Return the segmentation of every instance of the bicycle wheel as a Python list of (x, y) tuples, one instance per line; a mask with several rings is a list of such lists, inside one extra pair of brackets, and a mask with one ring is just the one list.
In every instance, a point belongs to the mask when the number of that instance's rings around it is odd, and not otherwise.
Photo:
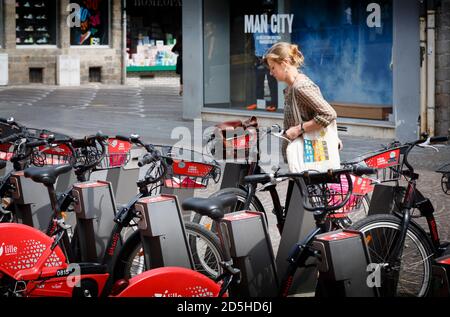
[[(223, 260), (223, 254), (218, 237), (206, 229), (195, 223), (185, 222), (185, 228), (188, 242), (192, 253), (194, 264), (194, 269), (199, 272), (211, 278), (217, 277), (221, 272), (220, 262)], [(125, 278), (130, 278), (147, 270), (151, 263), (144, 263), (144, 252), (141, 243), (139, 231), (134, 231), (126, 241), (118, 256), (114, 269), (114, 280)]]
[(219, 239), (216, 235), (202, 226), (196, 223), (191, 223), (187, 222), (185, 225), (189, 244), (194, 263), (194, 269), (199, 272), (213, 279), (217, 277), (222, 273), (222, 269), (219, 264), (223, 260), (224, 256)]
[[(218, 191), (209, 196), (209, 198), (215, 198), (222, 195), (227, 195), (234, 194), (237, 198), (237, 204), (233, 210), (227, 210), (224, 212), (232, 212), (239, 211), (243, 210), (247, 197), (247, 193), (245, 190), (238, 188), (226, 188)], [(197, 213), (196, 213), (191, 221), (201, 225), (207, 229), (212, 231), (215, 233), (217, 232), (214, 227), (214, 223), (209, 217), (203, 216)], [(254, 196), (250, 204), (249, 209), (253, 211), (261, 212), (265, 214), (264, 208), (256, 196)]]
[[(432, 261), (433, 253), (431, 245), (426, 235), (412, 224), (408, 228), (402, 253), (400, 267), (394, 267), (387, 262), (387, 259), (393, 249), (400, 234), (401, 220), (393, 215), (373, 215), (361, 220), (353, 225), (352, 229), (361, 231), (364, 235), (371, 262), (381, 265), (381, 285), (379, 289), (381, 296), (391, 296), (388, 294), (396, 294), (396, 296), (426, 296), (430, 286), (432, 271)], [(393, 278), (389, 271), (398, 273), (398, 280), (397, 287), (394, 291), (388, 287)]]

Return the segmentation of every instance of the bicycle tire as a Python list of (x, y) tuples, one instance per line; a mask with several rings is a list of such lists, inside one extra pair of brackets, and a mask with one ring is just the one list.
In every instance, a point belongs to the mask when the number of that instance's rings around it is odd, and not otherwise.
[[(398, 269), (390, 267), (391, 270), (398, 270), (399, 274), (399, 278), (397, 288), (395, 291), (396, 296), (413, 296), (422, 297), (427, 295), (431, 285), (433, 248), (426, 234), (412, 219), (411, 223), (407, 230), (407, 235), (405, 239), (401, 265)], [(385, 258), (389, 250), (392, 250), (393, 244), (399, 232), (401, 224), (401, 219), (392, 215), (384, 214), (369, 216), (354, 224), (351, 229), (361, 231), (364, 235), (368, 252), (373, 263), (385, 264)], [(379, 288), (379, 294), (383, 297), (392, 294), (391, 290), (383, 287), (383, 278), (381, 278), (381, 284)]]
[[(215, 278), (221, 273), (220, 264), (224, 257), (222, 249), (218, 237), (198, 224), (189, 222), (185, 222), (185, 228), (194, 261), (194, 269), (210, 278)], [(145, 264), (143, 254), (139, 231), (136, 231), (131, 234), (124, 244), (118, 255), (113, 271), (114, 277), (113, 276), (114, 281), (130, 278), (147, 270), (150, 264)], [(197, 250), (197, 241), (195, 237), (199, 238), (207, 242), (208, 247), (210, 248), (208, 255), (214, 254), (217, 258), (214, 263), (210, 261), (208, 263), (216, 268), (217, 272), (212, 273), (211, 268), (209, 267), (205, 267), (205, 261), (195, 250)], [(195, 244), (195, 249), (193, 250), (192, 244)]]
[[(243, 209), (244, 202), (245, 202), (247, 197), (247, 193), (245, 190), (238, 188), (224, 188), (210, 195), (208, 198), (215, 198), (222, 195), (228, 195), (232, 194), (236, 196), (238, 200), (238, 204), (234, 210), (225, 210), (226, 213), (239, 211)], [(206, 229), (211, 230), (215, 233), (214, 225), (211, 219), (205, 216), (195, 213), (195, 214), (191, 222), (199, 224), (206, 228)], [(265, 210), (262, 204), (255, 195), (252, 199), (249, 209), (253, 211), (257, 211), (263, 213), (267, 219)]]

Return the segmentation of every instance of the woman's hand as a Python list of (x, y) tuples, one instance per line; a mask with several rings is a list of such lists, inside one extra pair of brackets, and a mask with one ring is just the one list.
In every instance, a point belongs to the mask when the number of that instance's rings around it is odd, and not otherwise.
[(285, 134), (289, 140), (294, 140), (300, 136), (302, 134), (300, 133), (301, 129), (300, 126), (295, 126), (288, 129)]
[(338, 145), (338, 149), (341, 151), (343, 148), (343, 143), (341, 139), (339, 139)]

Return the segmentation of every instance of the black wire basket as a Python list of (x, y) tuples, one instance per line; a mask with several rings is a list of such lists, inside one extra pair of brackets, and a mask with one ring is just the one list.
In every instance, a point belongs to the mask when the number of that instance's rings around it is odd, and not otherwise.
[(107, 141), (106, 152), (105, 156), (99, 163), (96, 167), (96, 170), (103, 170), (120, 167), (124, 166), (130, 161), (131, 155), (130, 151), (132, 147), (132, 143), (126, 141), (120, 140), (113, 138), (109, 138)]
[(381, 183), (387, 182), (398, 181), (401, 177), (401, 173), (402, 169), (405, 146), (397, 146), (386, 149), (380, 150), (366, 154), (355, 159), (351, 162), (348, 162), (343, 165), (361, 164), (362, 163), (369, 167), (377, 169), (375, 178)]
[[(352, 212), (360, 209), (367, 192), (371, 191), (372, 180), (368, 178), (350, 175), (350, 180), (353, 186), (352, 192), (349, 195), (349, 181), (345, 175), (341, 175), (335, 178), (333, 182), (326, 182), (310, 184), (307, 184), (307, 191), (309, 206), (313, 208), (320, 208), (326, 210), (330, 210), (340, 206), (340, 208), (330, 212), (328, 216), (331, 218), (344, 218), (350, 216)], [(348, 200), (345, 202), (347, 196), (349, 196)]]
[(186, 189), (190, 188), (195, 189), (201, 189), (207, 187), (211, 178), (216, 184), (219, 180), (221, 175), (221, 169), (219, 164), (211, 157), (202, 153), (188, 149), (170, 146), (155, 146), (155, 148), (159, 150), (162, 158), (165, 162), (167, 166), (167, 170), (164, 177), (162, 186), (175, 189)]
[(73, 164), (76, 160), (75, 156), (68, 146), (64, 144), (60, 144), (56, 146), (45, 146), (45, 145), (35, 149), (34, 150), (30, 158), (30, 163), (35, 166), (41, 167), (46, 166), (58, 165), (69, 164)]

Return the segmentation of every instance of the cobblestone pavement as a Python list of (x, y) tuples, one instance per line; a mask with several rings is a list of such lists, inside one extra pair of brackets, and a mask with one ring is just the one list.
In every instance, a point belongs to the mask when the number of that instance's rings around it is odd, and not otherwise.
[[(175, 127), (187, 127), (191, 132), (194, 127), (194, 122), (182, 120), (182, 98), (178, 96), (178, 78), (168, 78), (166, 79), (137, 81), (131, 78), (127, 86), (108, 86), (92, 84), (74, 88), (41, 85), (0, 87), (0, 117), (14, 116), (16, 120), (29, 126), (47, 128), (74, 136), (82, 136), (100, 130), (109, 135), (139, 133), (147, 142), (173, 144), (177, 141), (170, 138), (171, 134)], [(419, 188), (425, 195), (429, 195), (435, 207), (439, 230), (444, 240), (449, 240), (450, 214), (450, 197), (443, 194), (440, 188), (440, 176), (432, 171), (445, 163), (450, 163), (450, 149), (446, 147), (436, 154), (433, 150), (416, 149), (411, 155), (411, 161), (420, 173)], [(342, 136), (345, 147), (341, 155), (344, 161), (378, 148), (391, 140), (344, 136)], [(269, 215), (269, 222), (274, 248), (277, 249), (279, 237), (275, 225), (275, 219), (270, 212), (273, 207), (269, 196), (265, 194), (258, 194)], [(207, 190), (196, 192), (197, 196), (207, 196), (219, 189), (220, 184), (212, 185)], [(286, 193), (286, 185), (280, 185), (279, 190), (281, 199), (284, 200)], [(204, 128), (214, 123), (203, 122)]]

